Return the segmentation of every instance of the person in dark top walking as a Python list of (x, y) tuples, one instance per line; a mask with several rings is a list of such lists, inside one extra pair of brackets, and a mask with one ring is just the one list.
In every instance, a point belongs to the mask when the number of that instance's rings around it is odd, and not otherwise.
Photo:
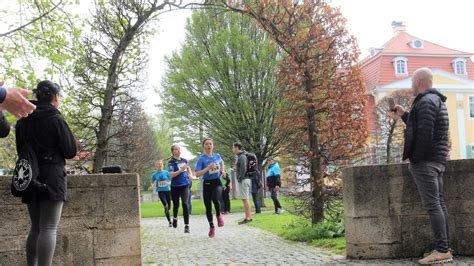
[(412, 79), (412, 87), (415, 98), (409, 113), (400, 105), (394, 106), (395, 117), (401, 118), (406, 125), (404, 140), (403, 160), (410, 159), (409, 169), (419, 192), (423, 206), (429, 215), (435, 240), (435, 249), (424, 256), (418, 263), (423, 264), (430, 264), (450, 262), (454, 259), (448, 246), (449, 240), (448, 214), (444, 199), (443, 175), (445, 168), (449, 151), (448, 142), (449, 118), (445, 103), (447, 98), (437, 90), (432, 88), (433, 78), (431, 70), (427, 68), (420, 68), (414, 72)]
[(164, 208), (165, 215), (169, 224), (169, 227), (172, 227), (172, 223), (170, 217), (170, 212), (169, 212), (171, 204), (171, 180), (169, 172), (162, 168), (164, 168), (162, 159), (158, 159), (156, 163), (156, 171), (152, 172), (151, 180), (153, 185), (153, 189), (157, 192), (160, 200)]
[(62, 211), (63, 204), (67, 196), (67, 179), (64, 160), (74, 158), (77, 152), (76, 141), (68, 125), (58, 110), (61, 99), (59, 85), (50, 81), (46, 80), (39, 82), (34, 92), (38, 101), (32, 101), (36, 108), (31, 115), (18, 121), (16, 125), (16, 149), (19, 154), (23, 147), (27, 142), (36, 153), (39, 169), (38, 180), (46, 185), (46, 190), (37, 196), (23, 197), (22, 202), (27, 204), (28, 211), (31, 221), (31, 228), (27, 240), (26, 247), (27, 265), (51, 265), (56, 243), (56, 233)]
[(248, 174), (248, 163), (247, 154), (245, 150), (244, 151), (240, 142), (235, 142), (232, 147), (232, 151), (236, 156), (235, 169), (237, 180), (239, 184), (239, 188), (244, 209), (244, 219), (238, 223), (240, 224), (244, 224), (248, 223), (252, 221), (252, 215), (251, 208), (249, 200), (251, 193), (251, 178)]
[(184, 233), (190, 233), (189, 224), (189, 210), (188, 203), (189, 197), (188, 197), (190, 181), (192, 178), (192, 172), (187, 160), (181, 157), (181, 152), (180, 147), (177, 143), (171, 146), (172, 158), (168, 161), (170, 176), (171, 174), (171, 195), (173, 203), (173, 220), (172, 224), (174, 228), (177, 228), (177, 219), (179, 207), (180, 199), (181, 197), (182, 208), (185, 227), (184, 229)]
[(230, 193), (232, 189), (232, 184), (229, 173), (221, 178), (221, 181), (223, 185), (222, 200), (222, 207), (221, 205), (222, 210), (222, 214), (226, 214), (230, 213), (231, 208), (230, 197)]
[(272, 158), (274, 157), (269, 157), (267, 160), (268, 164), (267, 179), (267, 187), (271, 194), (271, 197), (274, 203), (275, 213), (275, 214), (279, 214), (282, 212), (282, 208), (280, 203), (278, 199), (278, 193), (280, 189), (281, 185), (280, 176), (280, 167), (278, 163)]

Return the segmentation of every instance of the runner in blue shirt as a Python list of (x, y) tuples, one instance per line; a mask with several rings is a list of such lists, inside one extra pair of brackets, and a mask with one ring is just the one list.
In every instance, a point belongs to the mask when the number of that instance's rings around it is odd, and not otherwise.
[(213, 202), (216, 213), (218, 225), (220, 227), (224, 226), (224, 221), (220, 212), (220, 206), (219, 199), (221, 196), (222, 190), (221, 175), (225, 176), (226, 175), (224, 162), (219, 154), (213, 152), (214, 148), (213, 141), (212, 139), (207, 138), (202, 142), (204, 151), (198, 159), (195, 170), (198, 177), (203, 177), (203, 196), (206, 209), (206, 215), (210, 226), (209, 237), (215, 237), (215, 228), (213, 223), (212, 206)]
[(192, 179), (192, 172), (187, 160), (181, 157), (180, 145), (174, 143), (171, 147), (172, 156), (168, 162), (169, 169), (171, 177), (171, 195), (173, 203), (173, 220), (172, 224), (174, 228), (177, 228), (177, 217), (179, 208), (180, 198), (182, 203), (183, 215), (185, 226), (184, 232), (189, 234), (189, 209), (188, 204), (189, 186)]
[(167, 220), (170, 228), (172, 225), (169, 211), (171, 200), (170, 188), (171, 180), (170, 175), (168, 171), (163, 169), (164, 168), (163, 164), (163, 160), (159, 159), (161, 160), (157, 160), (156, 165), (157, 171), (153, 171), (151, 178), (153, 190), (155, 190), (158, 194), (161, 202), (162, 202)]

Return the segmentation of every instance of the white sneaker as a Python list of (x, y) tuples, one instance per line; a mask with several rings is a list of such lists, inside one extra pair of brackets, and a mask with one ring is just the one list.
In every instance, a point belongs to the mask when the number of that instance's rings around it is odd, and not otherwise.
[(278, 208), (276, 214), (280, 214), (283, 213), (284, 210), (282, 208)]

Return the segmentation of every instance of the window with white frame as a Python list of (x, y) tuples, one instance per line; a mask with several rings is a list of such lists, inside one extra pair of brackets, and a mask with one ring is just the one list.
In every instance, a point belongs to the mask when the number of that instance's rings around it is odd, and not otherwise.
[(469, 113), (469, 119), (474, 119), (474, 95), (468, 97), (469, 101), (468, 103), (469, 109), (468, 107)]
[(407, 67), (407, 62), (408, 60), (404, 57), (398, 57), (392, 60), (394, 66), (395, 72), (395, 74), (400, 75), (408, 74)]
[(463, 58), (456, 58), (456, 59), (452, 61), (453, 68), (456, 75), (467, 75), (466, 64), (466, 62), (467, 60)]

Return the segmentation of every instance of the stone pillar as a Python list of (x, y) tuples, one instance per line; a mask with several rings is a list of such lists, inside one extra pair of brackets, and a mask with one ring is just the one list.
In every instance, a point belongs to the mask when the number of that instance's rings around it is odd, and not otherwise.
[[(55, 254), (53, 264), (58, 265), (141, 265), (140, 218), (139, 183), (138, 174), (105, 174), (103, 175), (85, 175), (69, 176), (68, 199), (64, 206), (58, 232)], [(30, 225), (26, 205), (22, 204), (20, 199), (12, 197), (9, 190), (10, 177), (0, 177), (0, 243), (0, 265), (26, 265), (25, 249), (26, 239)]]
[[(421, 201), (414, 182), (408, 170), (408, 164), (394, 164), (390, 165), (363, 166), (348, 168), (343, 171), (344, 204), (347, 251), (348, 258), (364, 259), (379, 258), (396, 258), (421, 256), (423, 252), (433, 250), (433, 239), (429, 217), (422, 207)], [(444, 175), (445, 193), (445, 199), (449, 214), (449, 221), (451, 245), (458, 255), (474, 256), (474, 189), (474, 160), (463, 160), (449, 161)]]

